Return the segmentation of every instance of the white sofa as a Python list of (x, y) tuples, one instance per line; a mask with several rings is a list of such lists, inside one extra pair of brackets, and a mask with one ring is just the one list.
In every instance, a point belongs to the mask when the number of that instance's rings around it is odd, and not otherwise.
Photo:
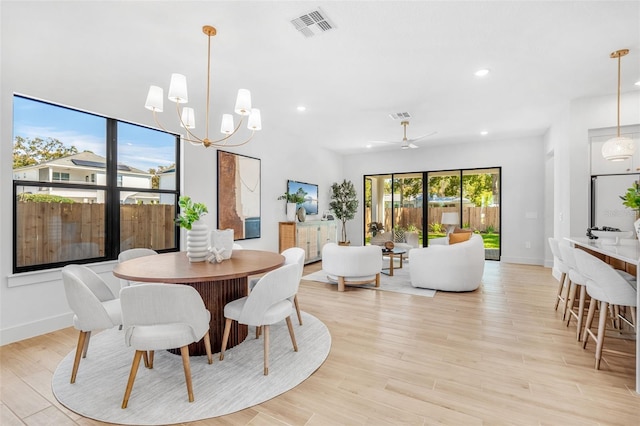
[(452, 292), (472, 291), (478, 288), (481, 282), (484, 270), (484, 247), (482, 237), (474, 233), (469, 240), (455, 244), (449, 245), (446, 238), (431, 241), (428, 247), (413, 249), (409, 252), (409, 263), (410, 277), (412, 286)]
[(328, 279), (338, 283), (338, 291), (345, 291), (345, 285), (354, 285), (374, 283), (376, 287), (380, 287), (380, 275), (382, 268), (382, 248), (376, 245), (360, 246), (341, 246), (334, 243), (328, 243), (324, 245), (322, 252), (322, 268), (327, 274)]

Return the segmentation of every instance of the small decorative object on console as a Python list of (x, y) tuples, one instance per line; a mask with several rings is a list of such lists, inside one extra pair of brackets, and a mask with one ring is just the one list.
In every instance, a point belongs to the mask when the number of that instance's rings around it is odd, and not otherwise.
[(391, 251), (393, 250), (395, 246), (394, 242), (390, 241), (386, 241), (384, 245), (385, 252), (386, 251)]

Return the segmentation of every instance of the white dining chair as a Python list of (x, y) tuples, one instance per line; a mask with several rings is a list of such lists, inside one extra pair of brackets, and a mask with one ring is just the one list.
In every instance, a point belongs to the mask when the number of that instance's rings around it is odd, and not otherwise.
[(92, 331), (112, 328), (122, 324), (122, 319), (120, 301), (113, 293), (107, 284), (97, 274), (87, 267), (82, 265), (67, 265), (62, 270), (63, 285), (68, 303), (74, 313), (73, 322), (74, 328), (79, 329), (79, 334), (71, 376), (70, 383), (75, 383), (81, 357), (86, 358), (90, 339)]
[[(595, 359), (595, 368), (599, 370), (604, 344), (606, 323), (609, 316), (610, 306), (626, 307), (631, 313), (631, 321), (621, 317), (635, 329), (637, 322), (636, 318), (637, 292), (629, 282), (607, 263), (581, 250), (575, 250), (575, 257), (578, 267), (587, 277), (586, 291), (592, 299), (590, 304), (583, 334), (583, 349), (585, 349), (590, 337), (596, 342)], [(599, 317), (597, 335), (592, 332), (591, 327), (595, 315), (596, 301), (599, 302)], [(617, 354), (631, 355), (616, 351)], [(617, 313), (617, 310), (612, 310)]]
[[(577, 324), (576, 337), (579, 342), (581, 339), (586, 300), (586, 291), (587, 277), (578, 268), (574, 253), (577, 249), (567, 244), (559, 244), (559, 248), (564, 262), (569, 269), (568, 276), (568, 284), (567, 295), (563, 309), (563, 319), (568, 316), (567, 323), (567, 327), (569, 326), (572, 318), (576, 318)], [(579, 293), (578, 298), (578, 307), (575, 306), (576, 293)]]
[[(559, 282), (559, 286), (557, 291), (554, 309), (557, 310), (560, 302), (562, 301), (565, 305), (565, 298), (568, 296), (562, 294), (565, 287), (568, 288), (565, 283), (567, 276), (569, 272), (569, 268), (563, 260), (559, 245), (560, 245), (560, 241), (552, 237), (549, 237), (548, 240), (554, 259), (554, 267), (558, 269), (561, 274)], [(564, 318), (564, 312), (563, 314), (563, 320)]]
[[(304, 264), (306, 253), (304, 249), (297, 247), (292, 247), (280, 252), (285, 258), (284, 265), (293, 264), (297, 264), (299, 268), (298, 273), (298, 281), (300, 281), (302, 277), (304, 269)], [(293, 302), (296, 312), (299, 324), (301, 325), (303, 324), (297, 294), (293, 298), (292, 302)], [(249, 286), (250, 292), (259, 280), (259, 278), (254, 278), (249, 281)], [(259, 328), (255, 331), (257, 331), (257, 336), (259, 333)]]
[(265, 274), (257, 283), (248, 296), (233, 301), (226, 304), (224, 309), (225, 325), (220, 355), (220, 360), (223, 361), (229, 334), (233, 321), (250, 326), (262, 327), (264, 336), (264, 375), (268, 375), (269, 369), (269, 345), (270, 325), (286, 320), (294, 351), (298, 350), (292, 323), (290, 317), (293, 311), (292, 299), (297, 292), (299, 284), (297, 264), (289, 264), (280, 267)]
[[(118, 263), (137, 258), (147, 256), (159, 254), (155, 250), (147, 248), (132, 248), (119, 253), (118, 258)], [(137, 284), (141, 282), (136, 282), (124, 279), (120, 279), (121, 287), (125, 287)]]
[(213, 362), (211, 350), (209, 331), (210, 313), (206, 308), (200, 295), (193, 287), (185, 285), (161, 284), (141, 284), (123, 288), (120, 293), (125, 344), (136, 349), (122, 405), (123, 410), (127, 407), (141, 358), (145, 356), (145, 365), (149, 368), (153, 368), (154, 351), (168, 349), (180, 348), (189, 402), (194, 402), (188, 345), (203, 339), (209, 364)]

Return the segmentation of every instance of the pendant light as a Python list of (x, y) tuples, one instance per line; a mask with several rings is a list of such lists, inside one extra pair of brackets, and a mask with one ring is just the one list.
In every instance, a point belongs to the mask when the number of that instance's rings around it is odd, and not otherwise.
[(620, 81), (621, 67), (620, 68), (621, 57), (627, 55), (629, 52), (628, 48), (612, 52), (609, 57), (618, 59), (618, 78), (617, 101), (617, 136), (606, 141), (602, 148), (602, 154), (605, 159), (612, 161), (622, 161), (632, 157), (635, 151), (635, 146), (632, 139), (620, 135), (620, 97), (621, 85)]

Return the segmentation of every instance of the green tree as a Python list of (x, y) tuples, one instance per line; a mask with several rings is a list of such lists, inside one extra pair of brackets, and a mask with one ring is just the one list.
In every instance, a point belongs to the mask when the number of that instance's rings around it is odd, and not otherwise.
[(48, 137), (44, 139), (38, 137), (33, 139), (16, 136), (14, 141), (13, 154), (13, 169), (21, 167), (33, 165), (78, 153), (76, 146), (67, 147), (63, 142), (55, 138)]

